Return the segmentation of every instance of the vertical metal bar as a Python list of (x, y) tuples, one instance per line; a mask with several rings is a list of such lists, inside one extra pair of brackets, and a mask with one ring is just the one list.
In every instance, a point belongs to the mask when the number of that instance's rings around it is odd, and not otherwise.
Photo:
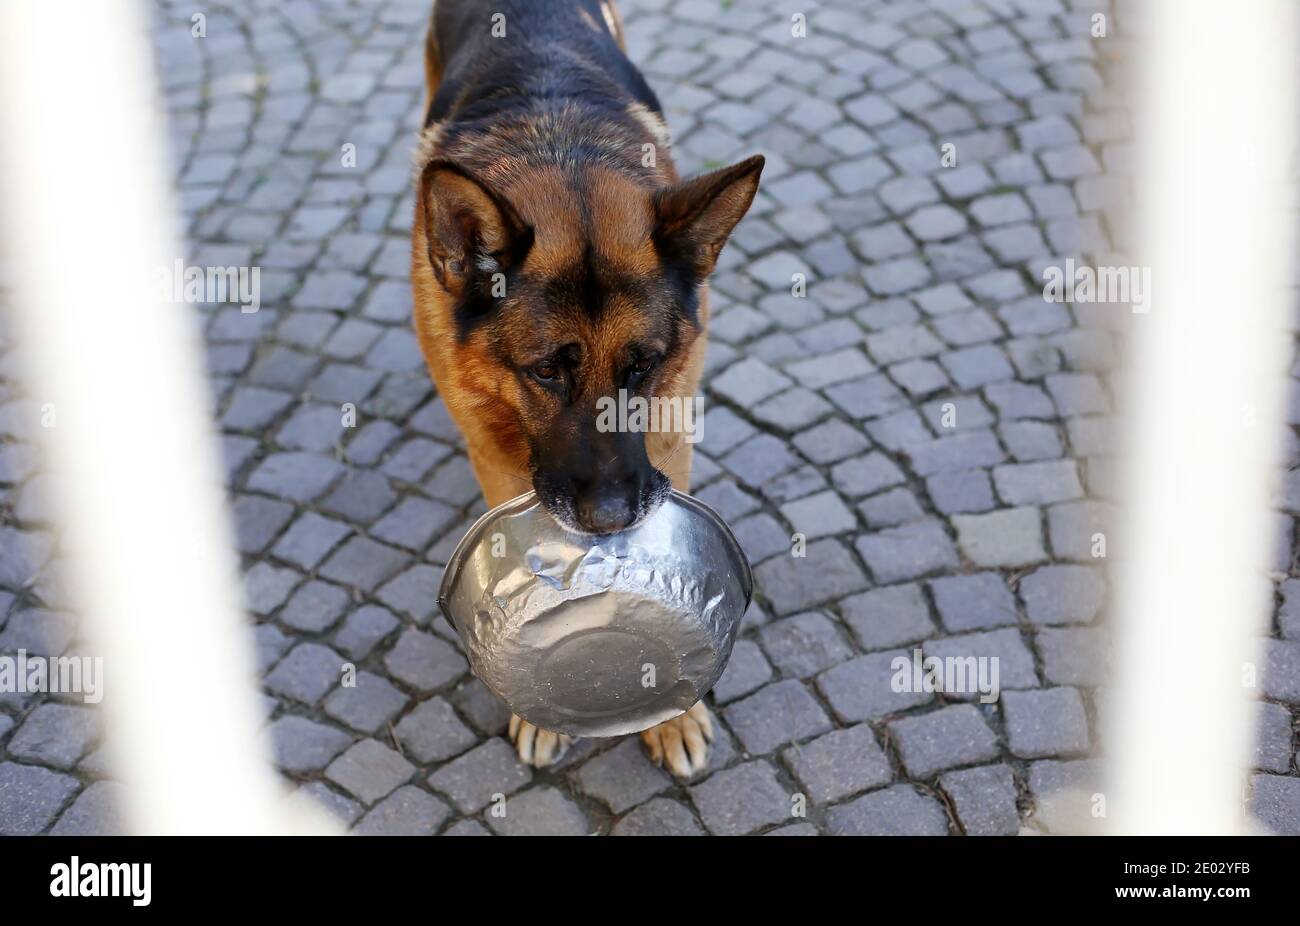
[(1125, 413), (1124, 527), (1115, 540), (1117, 697), (1110, 766), (1112, 831), (1123, 833), (1231, 833), (1243, 830), (1241, 797), (1253, 734), (1249, 666), (1257, 664), (1252, 644), (1265, 630), (1270, 490), (1279, 454), (1286, 368), (1289, 361), (1290, 261), (1294, 253), (1287, 164), (1296, 129), (1296, 6), (1293, 0), (1257, 0), (1225, 10), (1216, 5), (1175, 0), (1144, 0), (1140, 108), (1135, 119), (1140, 150), (1137, 217), (1144, 262), (1152, 268), (1151, 314), (1135, 316), (1120, 404)]
[(56, 425), (43, 432), (56, 480), (54, 503), (89, 636), (104, 660), (109, 756), (128, 791), (127, 825), (148, 834), (265, 833), (292, 828), (259, 724), (251, 638), (241, 617), (230, 529), (222, 504), (216, 443), (211, 431), (197, 328), (190, 311), (157, 293), (157, 272), (179, 256), (172, 225), (144, 23), (136, 3), (114, 0), (78, 5), (73, 13), (45, 0), (17, 0), (0, 4), (0, 181), (8, 259), (12, 263), (18, 343), (37, 399), (54, 405)]

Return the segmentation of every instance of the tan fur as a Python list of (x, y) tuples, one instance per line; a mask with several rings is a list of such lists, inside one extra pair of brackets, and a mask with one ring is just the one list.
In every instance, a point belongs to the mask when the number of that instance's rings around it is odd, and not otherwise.
[[(468, 453), (489, 505), (499, 504), (529, 490), (527, 445), (521, 433), (520, 408), (525, 404), (512, 374), (498, 368), (477, 335), (464, 345), (457, 345), (448, 295), (436, 282), (426, 260), (425, 204), (417, 199), (412, 241), (416, 333), (433, 377), (453, 419), (465, 436)], [(511, 178), (501, 189), (518, 204), (522, 219), (537, 228), (537, 241), (524, 266), (548, 276), (577, 258), (583, 243), (576, 233), (578, 207), (557, 168), (539, 168)], [(633, 273), (649, 271), (656, 261), (649, 239), (652, 216), (631, 210), (640, 197), (630, 181), (611, 173), (596, 179), (588, 191), (597, 225), (601, 258), (612, 266)], [(708, 300), (706, 290), (700, 294), (699, 334), (660, 395), (687, 398), (695, 396), (707, 346)], [(647, 434), (647, 450), (652, 462), (671, 459), (667, 474), (677, 489), (688, 491), (692, 447), (674, 433)], [(629, 332), (618, 324), (616, 319), (601, 326), (612, 350)], [(598, 346), (602, 341), (592, 332), (589, 339)], [(586, 319), (574, 319), (575, 325), (587, 325)]]
[(613, 0), (601, 0), (601, 9), (607, 25), (622, 51), (627, 52), (625, 34), (621, 14)]
[(671, 140), (667, 125), (659, 114), (652, 111), (640, 103), (635, 103), (628, 109), (632, 116), (638, 120), (655, 139), (655, 143), (659, 151), (666, 152), (671, 148)]

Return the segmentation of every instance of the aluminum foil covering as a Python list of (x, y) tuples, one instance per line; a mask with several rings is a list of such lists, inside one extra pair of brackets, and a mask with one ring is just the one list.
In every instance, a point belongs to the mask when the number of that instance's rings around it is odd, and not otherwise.
[(684, 713), (712, 688), (725, 668), (753, 590), (749, 563), (734, 536), (718, 514), (692, 497), (675, 491), (648, 520), (628, 531), (603, 537), (576, 535), (558, 526), (531, 492), (485, 513), (460, 542), (445, 571), (439, 597), (441, 610), (457, 631), (476, 675), (517, 714), (541, 728), (579, 736), (616, 736), (640, 731)]

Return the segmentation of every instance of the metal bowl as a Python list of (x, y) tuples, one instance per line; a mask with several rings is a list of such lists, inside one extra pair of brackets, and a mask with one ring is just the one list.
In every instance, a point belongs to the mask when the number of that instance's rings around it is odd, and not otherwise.
[(616, 736), (640, 731), (684, 713), (711, 689), (725, 669), (740, 622), (753, 594), (749, 563), (730, 529), (714, 511), (688, 495), (674, 492), (645, 522), (625, 532), (601, 537), (574, 534), (557, 525), (532, 492), (501, 505), (481, 517), (457, 546), (445, 571), (439, 595), (440, 609), (459, 634), (475, 674), (518, 715), (541, 728), (577, 736)]

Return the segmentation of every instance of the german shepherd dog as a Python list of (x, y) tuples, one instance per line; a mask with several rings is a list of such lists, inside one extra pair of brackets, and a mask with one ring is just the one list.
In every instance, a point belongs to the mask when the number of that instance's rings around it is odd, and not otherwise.
[[(709, 314), (706, 283), (723, 246), (755, 197), (764, 160), (761, 156), (683, 182), (673, 166), (663, 111), (655, 95), (626, 56), (622, 21), (611, 0), (437, 0), (426, 44), (428, 105), (417, 158), (413, 250), (414, 321), (422, 351), (449, 412), (463, 434), (471, 463), (490, 507), (533, 489), (556, 521), (576, 533), (607, 534), (633, 526), (654, 511), (672, 489), (688, 490), (692, 446), (672, 431), (619, 433), (597, 428), (598, 399), (619, 395), (690, 401), (696, 393), (704, 358)], [(711, 715), (702, 702), (683, 715), (642, 733), (652, 760), (684, 778), (704, 768), (713, 734)], [(572, 739), (534, 726), (515, 716), (508, 731), (522, 760), (540, 768), (558, 761)]]

